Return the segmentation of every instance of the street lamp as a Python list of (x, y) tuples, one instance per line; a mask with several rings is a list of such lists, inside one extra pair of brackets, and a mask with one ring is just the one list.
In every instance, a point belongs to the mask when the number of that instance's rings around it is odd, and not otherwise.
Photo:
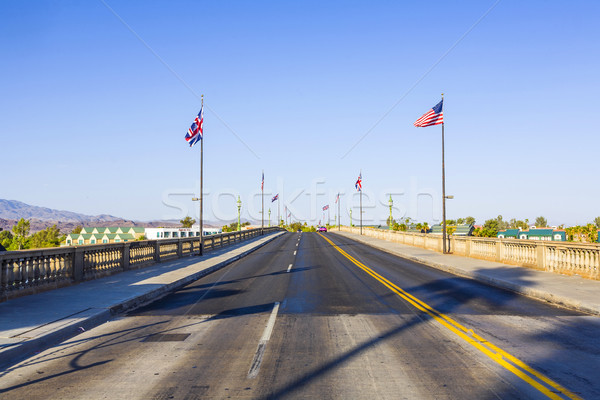
[(392, 213), (393, 202), (391, 194), (390, 193), (389, 203), (388, 201), (390, 213), (389, 222), (389, 230), (392, 230), (392, 226), (393, 222)]
[(238, 212), (238, 231), (241, 231), (241, 208), (242, 204), (239, 194), (238, 196), (237, 204)]
[(269, 221), (268, 225), (270, 228), (271, 221), (270, 217), (271, 213), (271, 209), (269, 207), (268, 213), (269, 217)]
[(352, 213), (352, 209), (349, 210), (350, 216), (350, 226), (353, 227)]

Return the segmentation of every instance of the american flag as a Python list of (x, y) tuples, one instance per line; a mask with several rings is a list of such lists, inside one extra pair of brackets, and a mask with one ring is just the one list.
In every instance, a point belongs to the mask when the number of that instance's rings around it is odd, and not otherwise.
[(278, 200), (278, 195), (277, 193), (274, 197), (273, 195), (272, 202), (273, 202), (277, 200)]
[(262, 174), (261, 188), (261, 192), (264, 188), (264, 171)]
[(339, 195), (340, 197), (339, 192), (336, 197), (335, 202), (336, 204), (339, 200)]
[(360, 173), (358, 178), (355, 184), (356, 189), (359, 191), (361, 191), (362, 187), (362, 173)]
[(189, 143), (190, 147), (194, 145), (203, 138), (203, 104), (201, 109), (188, 131), (184, 139)]
[(443, 98), (439, 103), (422, 116), (416, 121), (414, 123), (414, 127), (426, 127), (434, 125), (442, 124), (444, 123), (443, 118)]
[(329, 209), (329, 205), (325, 205), (324, 207), (323, 205), (323, 211), (328, 210)]

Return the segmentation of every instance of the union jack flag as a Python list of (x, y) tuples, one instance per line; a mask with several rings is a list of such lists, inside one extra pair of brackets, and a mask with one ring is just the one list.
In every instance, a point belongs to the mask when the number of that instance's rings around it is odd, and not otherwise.
[(339, 192), (336, 197), (335, 201), (336, 205), (339, 200), (339, 195), (340, 197)]
[(329, 209), (329, 205), (326, 205), (323, 207), (323, 211), (328, 210)]
[(278, 194), (276, 195), (272, 198), (272, 202), (276, 201), (277, 199), (278, 201), (278, 197), (279, 195)]
[(362, 173), (360, 173), (358, 178), (355, 184), (356, 189), (359, 191), (361, 191), (362, 187)]
[(262, 174), (261, 188), (261, 192), (264, 188), (264, 171)]
[(201, 109), (188, 131), (184, 139), (189, 143), (190, 147), (194, 145), (203, 138), (203, 104)]
[(443, 118), (443, 98), (439, 103), (422, 116), (416, 121), (414, 123), (414, 127), (426, 127), (434, 125), (442, 124), (444, 123)]

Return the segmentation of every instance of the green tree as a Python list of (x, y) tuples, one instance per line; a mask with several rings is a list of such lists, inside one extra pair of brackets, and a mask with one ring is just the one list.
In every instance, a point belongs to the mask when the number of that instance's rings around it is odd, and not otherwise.
[(540, 216), (536, 218), (535, 222), (535, 226), (539, 228), (540, 227), (544, 227), (548, 226), (548, 224), (546, 218), (542, 216)]
[(594, 219), (594, 224), (598, 230), (599, 228), (600, 230), (600, 216)]
[(499, 220), (501, 220), (501, 215), (500, 218), (486, 220), (483, 226), (475, 231), (474, 234), (475, 236), (486, 237), (496, 237), (499, 229)]
[(458, 218), (456, 221), (457, 224), (460, 225), (464, 225), (465, 223), (465, 218)]
[(13, 226), (12, 231), (15, 234), (13, 240), (13, 247), (19, 250), (23, 249), (26, 241), (26, 239), (29, 235), (30, 229), (30, 221), (25, 219), (21, 218), (16, 225)]
[(469, 216), (465, 218), (465, 224), (470, 225), (474, 225), (476, 221), (474, 217), (470, 216)]
[(191, 228), (196, 221), (196, 220), (188, 216), (187, 215), (184, 219), (180, 220), (180, 224), (181, 223), (183, 228)]
[(71, 233), (74, 234), (80, 234), (83, 228), (81, 225), (77, 225), (72, 231)]
[(386, 225), (389, 227), (391, 225), (395, 224), (395, 223), (394, 219), (390, 216), (389, 215), (386, 221)]
[(0, 245), (7, 249), (12, 245), (13, 240), (13, 236), (10, 231), (1, 231), (0, 234)]
[(61, 241), (60, 232), (56, 225), (54, 225), (43, 230), (37, 232), (30, 238), (29, 243), (29, 248), (37, 248), (54, 247), (58, 247)]

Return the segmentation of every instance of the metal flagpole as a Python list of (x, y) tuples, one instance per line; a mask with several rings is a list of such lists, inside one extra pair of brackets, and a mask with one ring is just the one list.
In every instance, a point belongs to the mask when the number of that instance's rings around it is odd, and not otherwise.
[(338, 199), (337, 197), (338, 203), (338, 231), (340, 231), (341, 220), (340, 207), (341, 199), (340, 201), (339, 192), (338, 195)]
[(264, 235), (264, 170), (262, 170), (262, 174), (261, 191), (261, 204), (262, 202), (261, 211), (261, 235)]
[[(442, 182), (443, 212), (443, 233), (442, 231), (443, 237), (443, 253), (445, 254), (447, 251), (447, 246), (446, 242), (447, 238), (446, 213), (446, 206), (445, 183), (445, 166), (444, 143), (444, 123), (442, 123)], [(442, 94), (442, 102), (443, 100), (443, 92)]]
[(360, 173), (361, 180), (360, 197), (360, 235), (362, 235), (362, 170)]
[[(199, 256), (203, 255), (203, 155), (204, 131), (203, 122), (202, 120), (201, 133), (202, 134), (201, 141), (200, 171), (200, 196), (199, 205), (200, 209), (199, 224), (200, 244), (199, 249)], [(201, 96), (201, 108), (203, 111), (203, 93)]]
[(278, 215), (277, 226), (280, 226), (281, 219), (280, 218), (280, 205), (279, 196), (277, 197), (278, 207)]

